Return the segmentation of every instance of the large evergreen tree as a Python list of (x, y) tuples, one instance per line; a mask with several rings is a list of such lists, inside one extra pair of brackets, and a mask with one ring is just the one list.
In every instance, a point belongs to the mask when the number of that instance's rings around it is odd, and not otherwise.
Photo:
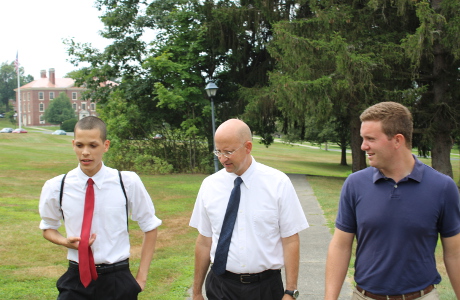
[(454, 132), (459, 128), (460, 110), (460, 25), (460, 5), (458, 0), (430, 0), (410, 2), (416, 13), (419, 24), (415, 32), (409, 34), (402, 44), (412, 63), (411, 68), (413, 78), (417, 86), (422, 87), (423, 91), (414, 106), (417, 123), (421, 130), (422, 139), (430, 141), (432, 158), (432, 166), (437, 170), (452, 177), (453, 173), (450, 158), (450, 152), (453, 144)]
[[(275, 25), (275, 37), (270, 49), (277, 62), (277, 69), (270, 74), (270, 86), (254, 91), (253, 102), (248, 108), (248, 114), (254, 115), (275, 112), (279, 117), (280, 122), (286, 123), (286, 130), (293, 126), (302, 126), (307, 118), (313, 116), (320, 122), (326, 122), (331, 115), (347, 122), (350, 131), (353, 162), (353, 172), (366, 167), (364, 154), (360, 149), (361, 144), (359, 114), (369, 105), (382, 101), (398, 101), (412, 108), (417, 120), (422, 119), (429, 128), (420, 128), (419, 132), (436, 136), (437, 142), (433, 143), (433, 167), (452, 176), (448, 154), (450, 150), (450, 133), (459, 116), (458, 103), (458, 60), (459, 43), (458, 31), (452, 30), (448, 25), (458, 29), (459, 19), (451, 17), (458, 14), (459, 2), (449, 0), (438, 3), (439, 9), (434, 9), (429, 5), (435, 6), (436, 1), (354, 1), (309, 1), (310, 9), (316, 13), (310, 18), (280, 22)], [(424, 112), (423, 117), (418, 116), (420, 110)], [(266, 131), (270, 133), (271, 127), (269, 123)], [(272, 110), (264, 110), (268, 105)], [(418, 127), (423, 122), (417, 122)]]
[[(124, 102), (124, 106), (140, 113), (127, 116), (123, 132), (113, 127), (119, 138), (147, 138), (166, 124), (172, 129), (182, 129), (191, 139), (206, 137), (211, 151), (212, 144), (210, 104), (204, 90), (207, 80), (214, 80), (220, 88), (216, 98), (217, 122), (237, 116), (243, 112), (246, 102), (238, 92), (240, 86), (249, 87), (267, 84), (267, 72), (273, 68), (274, 62), (267, 50), (267, 44), (272, 37), (272, 24), (281, 19), (289, 19), (294, 2), (260, 1), (185, 1), (157, 0), (149, 2), (100, 0), (96, 2), (104, 13), (101, 19), (106, 26), (101, 36), (114, 40), (104, 51), (100, 52), (85, 44), (78, 44), (71, 40), (67, 42), (74, 63), (88, 62), (90, 66), (72, 74), (78, 84), (84, 84), (90, 89), (86, 97), (99, 100), (99, 110), (113, 109), (118, 105), (110, 105), (109, 101)], [(110, 87), (103, 84), (107, 79), (118, 80), (119, 85)], [(157, 33), (155, 39), (146, 41), (144, 31)], [(106, 112), (107, 117), (117, 115)]]

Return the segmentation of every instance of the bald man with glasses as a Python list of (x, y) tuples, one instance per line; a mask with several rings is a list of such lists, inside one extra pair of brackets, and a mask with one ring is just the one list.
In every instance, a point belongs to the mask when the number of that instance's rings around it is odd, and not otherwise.
[[(299, 232), (309, 226), (293, 186), (288, 177), (280, 171), (256, 162), (251, 154), (252, 146), (252, 137), (250, 129), (242, 120), (230, 119), (219, 126), (215, 134), (215, 153), (224, 168), (206, 178), (201, 185), (189, 225), (195, 228), (199, 231), (195, 249), (195, 268), (193, 294), (193, 300), (203, 300), (202, 287), (205, 284), (207, 299), (289, 300), (298, 298), (297, 284), (299, 264)], [(281, 267), (285, 267), (286, 282), (284, 288), (281, 276)]]

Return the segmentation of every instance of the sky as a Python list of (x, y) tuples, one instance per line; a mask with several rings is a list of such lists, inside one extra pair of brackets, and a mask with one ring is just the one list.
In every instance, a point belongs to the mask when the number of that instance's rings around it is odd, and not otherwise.
[(66, 47), (63, 43), (64, 38), (73, 38), (76, 42), (89, 43), (101, 50), (110, 43), (97, 33), (103, 29), (103, 25), (99, 18), (101, 14), (94, 6), (94, 0), (18, 0), (12, 1), (0, 0), (0, 11), (2, 15), (0, 19), (0, 63), (15, 61), (17, 52), (20, 66), (24, 68), (24, 75), (31, 75), (37, 80), (40, 76), (40, 70), (46, 70), (47, 76), (50, 68), (55, 68), (56, 78), (63, 78), (68, 72), (79, 69), (68, 62), (69, 57), (66, 51)]

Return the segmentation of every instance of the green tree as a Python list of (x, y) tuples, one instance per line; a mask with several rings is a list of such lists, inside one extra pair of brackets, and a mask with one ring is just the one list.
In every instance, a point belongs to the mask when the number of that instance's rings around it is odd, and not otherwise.
[(49, 105), (45, 110), (45, 114), (44, 115), (45, 121), (54, 124), (60, 124), (65, 121), (70, 119), (75, 118), (75, 113), (72, 107), (69, 97), (62, 91), (58, 96), (51, 101)]
[[(148, 138), (166, 123), (173, 130), (183, 130), (187, 137), (195, 141), (207, 137), (208, 148), (212, 148), (210, 103), (203, 89), (207, 80), (215, 80), (219, 87), (219, 94), (215, 97), (217, 122), (237, 116), (243, 112), (246, 101), (238, 92), (240, 86), (250, 87), (267, 84), (267, 70), (273, 69), (274, 63), (266, 48), (266, 43), (272, 36), (271, 28), (274, 21), (289, 18), (289, 13), (295, 2), (279, 3), (275, 1), (171, 1), (110, 1), (98, 0), (97, 4), (104, 13), (101, 18), (107, 28), (101, 35), (113, 41), (104, 51), (97, 51), (89, 45), (76, 43), (72, 40), (66, 41), (74, 64), (86, 62), (91, 66), (70, 74), (80, 84), (85, 84), (89, 89), (86, 98), (97, 99), (101, 110), (113, 109), (112, 101), (119, 102), (121, 94), (126, 106), (139, 112), (136, 118), (126, 116), (133, 121), (126, 123), (129, 129), (119, 133), (119, 138)], [(157, 35), (149, 44), (142, 37), (143, 31), (156, 31)], [(109, 87), (103, 83), (116, 77), (120, 85)], [(114, 91), (121, 91), (115, 97)], [(106, 116), (114, 116), (108, 111)]]
[[(309, 11), (315, 12), (307, 18), (277, 22), (274, 27), (274, 38), (269, 47), (271, 55), (278, 61), (275, 70), (270, 73), (270, 85), (252, 91), (251, 103), (247, 108), (247, 114), (260, 115), (262, 120), (270, 119), (264, 114), (273, 112), (277, 120), (286, 124), (285, 129), (290, 131), (293, 126), (302, 126), (305, 120), (313, 116), (322, 124), (334, 116), (347, 125), (351, 134), (352, 162), (353, 172), (366, 167), (364, 153), (359, 149), (361, 144), (359, 114), (369, 105), (382, 101), (394, 101), (403, 103), (413, 110), (417, 123), (419, 131), (434, 138), (433, 149), (433, 166), (443, 173), (452, 176), (449, 157), (452, 129), (456, 127), (459, 117), (458, 100), (460, 39), (458, 32), (460, 22), (458, 1), (449, 0), (427, 1), (401, 1), (378, 0), (367, 2), (347, 0), (341, 2), (329, 1), (308, 1)], [(272, 124), (259, 126), (266, 134), (271, 131)], [(271, 106), (270, 110), (263, 109)]]
[[(3, 111), (8, 112), (10, 108), (8, 104), (10, 99), (16, 99), (16, 94), (14, 90), (18, 87), (17, 77), (17, 73), (15, 69), (14, 61), (10, 63), (3, 62), (0, 67), (0, 110)], [(20, 79), (20, 84), (21, 86), (34, 80), (34, 78), (30, 75), (24, 76), (24, 70), (21, 66), (19, 69)]]
[(419, 100), (414, 106), (414, 111), (417, 115), (417, 123), (421, 128), (422, 140), (428, 140), (431, 147), (432, 165), (436, 170), (453, 177), (452, 166), (450, 160), (450, 153), (453, 143), (455, 132), (459, 129), (460, 109), (460, 38), (459, 34), (460, 28), (460, 6), (458, 0), (430, 0), (410, 2), (412, 7), (415, 11), (419, 25), (415, 31), (408, 34), (401, 44), (410, 60), (411, 64), (412, 77), (417, 86), (423, 87)]

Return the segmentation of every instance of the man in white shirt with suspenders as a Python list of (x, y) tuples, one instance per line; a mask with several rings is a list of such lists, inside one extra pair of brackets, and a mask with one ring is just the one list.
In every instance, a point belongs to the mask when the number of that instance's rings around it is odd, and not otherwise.
[[(152, 201), (138, 175), (133, 172), (120, 172), (104, 165), (102, 161), (103, 154), (109, 150), (110, 141), (106, 139), (106, 124), (97, 117), (91, 116), (82, 119), (75, 125), (73, 147), (80, 165), (65, 175), (60, 175), (47, 181), (43, 187), (40, 199), (39, 208), (41, 218), (40, 229), (42, 229), (44, 238), (54, 243), (68, 248), (69, 269), (58, 281), (59, 300), (99, 299), (126, 300), (137, 299), (138, 295), (145, 287), (148, 272), (153, 255), (157, 236), (157, 228), (162, 222), (156, 216)], [(130, 243), (127, 225), (129, 213), (133, 220), (137, 222), (144, 233), (139, 270), (135, 279), (129, 270)], [(62, 218), (65, 223), (66, 235), (65, 237), (58, 232)]]

